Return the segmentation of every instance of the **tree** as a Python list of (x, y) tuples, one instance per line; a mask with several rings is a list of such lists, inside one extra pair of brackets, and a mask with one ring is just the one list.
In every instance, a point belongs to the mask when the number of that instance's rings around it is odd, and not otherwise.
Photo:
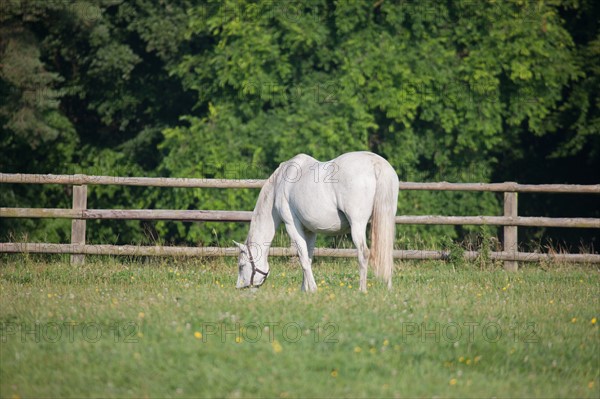
[[(391, 161), (402, 181), (571, 180), (565, 164), (598, 165), (598, 6), (591, 0), (463, 2), (328, 1), (288, 2), (228, 0), (199, 3), (184, 0), (157, 3), (149, 0), (125, 2), (97, 0), (88, 2), (8, 3), (2, 17), (0, 90), (7, 95), (0, 100), (3, 153), (9, 154), (0, 166), (6, 171), (220, 178), (265, 178), (283, 161), (302, 151), (323, 160), (354, 150), (372, 150)], [(89, 196), (93, 207), (204, 209), (252, 209), (257, 192), (246, 190), (169, 190), (95, 186)], [(98, 222), (90, 232), (92, 242), (139, 242), (151, 240), (208, 244), (244, 237), (247, 227), (236, 224), (207, 224)], [(494, 194), (401, 192), (398, 214), (499, 214), (500, 202)], [(68, 205), (68, 195), (57, 188), (13, 188), (2, 194), (9, 205)], [(401, 227), (399, 243), (408, 245), (417, 234), (434, 243), (480, 231), (471, 227)], [(540, 215), (553, 211), (555, 206), (523, 202), (522, 210)], [(539, 174), (531, 172), (542, 162), (551, 166), (552, 176), (542, 167)], [(65, 224), (54, 229), (56, 238), (68, 234)], [(37, 230), (47, 234), (49, 224)]]
[[(326, 160), (344, 151), (370, 149), (385, 155), (406, 179), (489, 181), (497, 164), (497, 154), (512, 149), (521, 127), (542, 134), (545, 121), (560, 99), (565, 84), (582, 76), (574, 56), (572, 39), (563, 27), (555, 4), (533, 4), (517, 2), (440, 4), (436, 2), (409, 3), (349, 1), (334, 4), (326, 1), (295, 5), (227, 1), (196, 7), (189, 12), (188, 39), (203, 44), (196, 53), (186, 54), (172, 72), (180, 77), (187, 89), (198, 91), (197, 110), (208, 110), (209, 118), (185, 118), (186, 125), (170, 131), (164, 146), (177, 162), (168, 164), (173, 173), (202, 163), (213, 141), (224, 139), (225, 148), (246, 148), (234, 152), (236, 162), (265, 161), (271, 171), (278, 163), (301, 151)], [(492, 194), (470, 195), (446, 193), (400, 193), (399, 213), (412, 213), (493, 214), (498, 212), (498, 202)], [(432, 234), (456, 236), (454, 228), (438, 227)], [(224, 148), (211, 156), (222, 158)], [(234, 136), (241, 142), (232, 147)], [(427, 231), (416, 226), (412, 231)]]

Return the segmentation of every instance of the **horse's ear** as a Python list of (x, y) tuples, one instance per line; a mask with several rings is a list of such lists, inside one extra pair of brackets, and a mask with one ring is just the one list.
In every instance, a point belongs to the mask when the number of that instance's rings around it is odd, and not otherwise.
[(245, 251), (246, 248), (244, 244), (239, 243), (234, 240), (233, 239), (233, 243), (242, 251)]

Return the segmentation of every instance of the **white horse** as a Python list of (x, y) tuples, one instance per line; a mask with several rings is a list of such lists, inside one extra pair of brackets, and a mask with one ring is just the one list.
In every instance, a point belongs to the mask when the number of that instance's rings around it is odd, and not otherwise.
[[(358, 251), (360, 290), (366, 291), (368, 261), (372, 262), (375, 272), (391, 289), (393, 265), (393, 246), (395, 235), (395, 218), (399, 185), (398, 177), (392, 166), (383, 158), (371, 152), (350, 152), (327, 162), (320, 162), (306, 154), (300, 154), (281, 164), (261, 189), (252, 217), (248, 236), (245, 244), (235, 243), (240, 250), (237, 288), (258, 287), (264, 283), (270, 271), (267, 256), (278, 226), (283, 222), (294, 246), (297, 250), (303, 271), (302, 291), (313, 291), (317, 289), (311, 266), (317, 232), (332, 235), (344, 233), (350, 230), (353, 242)], [(371, 251), (367, 246), (365, 229), (371, 220)]]

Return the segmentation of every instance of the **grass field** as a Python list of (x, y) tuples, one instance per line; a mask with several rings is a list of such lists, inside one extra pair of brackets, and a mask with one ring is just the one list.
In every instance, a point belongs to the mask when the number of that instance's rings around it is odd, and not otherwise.
[(0, 391), (2, 397), (257, 397), (600, 397), (600, 302), (600, 275), (596, 266), (561, 266), (527, 265), (518, 273), (506, 273), (499, 266), (432, 262), (398, 263), (391, 293), (370, 276), (368, 294), (359, 293), (356, 261), (317, 260), (314, 269), (320, 291), (308, 295), (299, 291), (302, 275), (294, 260), (272, 259), (272, 275), (261, 290), (234, 290), (237, 269), (234, 260), (131, 259), (117, 258), (89, 259), (84, 266), (72, 266), (63, 261), (45, 261), (19, 256), (2, 258), (0, 285), (1, 310)]

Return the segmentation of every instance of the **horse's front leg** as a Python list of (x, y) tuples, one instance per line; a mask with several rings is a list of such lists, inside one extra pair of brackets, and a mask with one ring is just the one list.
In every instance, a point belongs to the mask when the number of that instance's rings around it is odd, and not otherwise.
[[(312, 267), (313, 255), (316, 239), (316, 233), (310, 232), (305, 232), (306, 242), (307, 246), (308, 268), (308, 273), (304, 272), (303, 286), (305, 287), (304, 291), (316, 291), (317, 287), (312, 271)], [(308, 284), (308, 287), (305, 285)]]
[(297, 250), (303, 272), (303, 278), (302, 289), (303, 291), (312, 292), (317, 290), (317, 286), (312, 271), (312, 255), (315, 243), (316, 234), (311, 232), (305, 232), (301, 226), (296, 226), (296, 224), (286, 224), (286, 229), (291, 238), (292, 244)]

